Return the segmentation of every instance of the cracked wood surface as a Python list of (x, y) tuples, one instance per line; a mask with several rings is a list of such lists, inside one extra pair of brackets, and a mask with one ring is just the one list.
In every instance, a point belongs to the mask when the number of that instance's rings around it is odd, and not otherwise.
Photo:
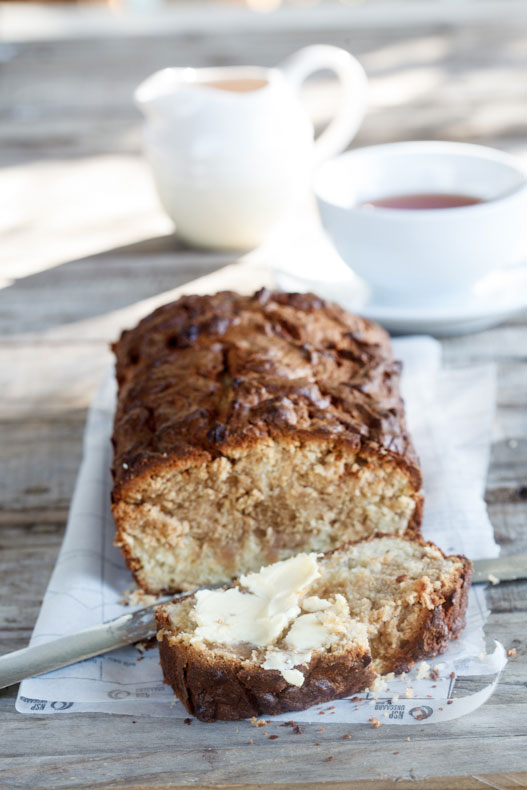
[[(0, 301), (0, 461), (0, 653), (18, 649), (27, 644), (62, 538), (81, 448), (86, 410), (109, 358), (108, 343), (151, 303), (167, 301), (171, 290), (237, 261), (235, 256), (186, 249), (176, 240), (159, 209), (139, 149), (139, 119), (129, 99), (134, 85), (146, 74), (167, 63), (277, 62), (299, 47), (319, 40), (348, 47), (360, 57), (371, 77), (371, 107), (356, 144), (435, 137), (481, 142), (525, 155), (525, 17), (505, 20), (498, 11), (475, 24), (359, 27), (350, 19), (349, 29), (254, 30), (241, 36), (234, 30), (218, 36), (191, 34), (17, 43), (1, 65), (4, 94), (1, 126), (0, 183), (12, 206), (3, 235)], [(288, 728), (276, 729), (276, 741), (245, 722), (208, 725), (156, 718), (88, 714), (24, 717), (14, 712), (15, 689), (0, 691), (0, 786), (8, 788), (217, 788), (348, 788), (423, 787), (431, 790), (527, 787), (527, 583), (519, 582), (489, 588), (487, 634), (515, 651), (491, 700), (474, 714), (447, 724), (421, 728), (326, 725), (322, 732), (307, 724), (297, 736)], [(486, 495), (490, 517), (503, 553), (527, 552), (527, 312), (489, 331), (442, 341), (445, 364), (455, 366), (494, 360), (498, 369), (498, 401)], [(307, 91), (308, 102), (319, 119), (326, 118), (333, 88), (320, 80)], [(223, 282), (226, 274), (212, 274), (211, 289)]]

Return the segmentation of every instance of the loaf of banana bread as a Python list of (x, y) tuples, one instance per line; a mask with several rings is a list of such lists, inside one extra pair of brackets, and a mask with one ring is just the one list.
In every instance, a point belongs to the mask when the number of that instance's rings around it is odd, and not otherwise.
[(117, 528), (117, 541), (139, 585), (148, 592), (175, 591), (227, 580), (300, 552), (329, 551), (349, 541), (380, 533), (418, 535), (422, 509), (421, 474), (406, 428), (399, 390), (399, 366), (393, 358), (388, 335), (379, 326), (309, 294), (285, 294), (262, 290), (249, 297), (226, 291), (213, 295), (184, 297), (153, 312), (114, 344), (119, 391), (113, 438), (114, 450), (112, 509)]
[(365, 690), (380, 674), (407, 671), (416, 661), (442, 653), (463, 627), (472, 566), (464, 556), (446, 556), (433, 544), (398, 536), (381, 536), (351, 544), (324, 555), (301, 554), (242, 577), (235, 586), (221, 590), (204, 590), (157, 608), (158, 640), (164, 677), (190, 713), (203, 720), (232, 719), (297, 710)]

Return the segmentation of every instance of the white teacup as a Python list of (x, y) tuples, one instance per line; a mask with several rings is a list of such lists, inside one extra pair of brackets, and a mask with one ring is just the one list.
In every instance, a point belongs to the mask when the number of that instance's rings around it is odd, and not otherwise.
[[(365, 109), (366, 77), (360, 64), (346, 51), (331, 46), (312, 46), (299, 51), (278, 68), (243, 67), (211, 68), (169, 68), (152, 75), (136, 89), (135, 101), (145, 116), (144, 145), (162, 204), (175, 223), (178, 234), (188, 242), (202, 247), (248, 249), (260, 244), (298, 200), (308, 195), (314, 165), (346, 148), (359, 127)], [(342, 84), (341, 98), (335, 118), (315, 142), (313, 126), (299, 98), (299, 87), (308, 75), (322, 69), (333, 70)]]
[[(314, 187), (323, 226), (343, 260), (373, 288), (375, 301), (396, 304), (432, 303), (461, 296), (492, 270), (518, 263), (527, 257), (527, 183), (525, 171), (512, 156), (487, 147), (449, 142), (408, 142), (374, 146), (348, 152), (322, 165), (315, 174)], [(483, 202), (461, 207), (420, 210), (372, 207), (363, 204), (391, 196), (433, 194), (474, 196)]]

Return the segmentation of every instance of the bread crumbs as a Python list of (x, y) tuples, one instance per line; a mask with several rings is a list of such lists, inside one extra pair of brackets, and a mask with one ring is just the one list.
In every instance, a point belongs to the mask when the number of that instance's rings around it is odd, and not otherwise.
[(263, 727), (267, 724), (266, 720), (259, 720), (258, 720), (255, 716), (251, 717), (250, 722), (253, 726), (258, 727)]
[(384, 690), (386, 686), (386, 682), (385, 679), (379, 676), (379, 677), (375, 678), (370, 690), (374, 692), (379, 692)]
[(373, 728), (378, 728), (383, 724), (375, 717), (371, 717), (368, 721), (372, 723)]
[(510, 648), (512, 649), (507, 650), (507, 655), (508, 657), (512, 657), (516, 655), (517, 652), (515, 648)]
[(154, 604), (158, 601), (158, 596), (147, 593), (143, 590), (137, 587), (131, 587), (123, 591), (121, 598), (119, 601), (120, 604), (126, 606), (138, 606), (140, 605), (144, 607), (150, 606)]

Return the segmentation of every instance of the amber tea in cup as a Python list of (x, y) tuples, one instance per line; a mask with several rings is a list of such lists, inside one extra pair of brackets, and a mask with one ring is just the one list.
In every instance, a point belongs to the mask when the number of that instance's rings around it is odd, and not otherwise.
[(377, 304), (421, 309), (426, 305), (460, 304), (471, 296), (476, 285), (490, 273), (521, 263), (527, 254), (525, 224), (527, 205), (527, 180), (523, 166), (512, 156), (484, 146), (438, 141), (417, 141), (380, 145), (349, 151), (319, 166), (314, 178), (314, 189), (323, 226), (343, 261), (367, 283)]
[(479, 204), (485, 202), (480, 198), (468, 195), (456, 194), (434, 193), (418, 193), (416, 194), (404, 194), (375, 199), (366, 201), (361, 204), (363, 207), (416, 210), (427, 210), (463, 207)]

